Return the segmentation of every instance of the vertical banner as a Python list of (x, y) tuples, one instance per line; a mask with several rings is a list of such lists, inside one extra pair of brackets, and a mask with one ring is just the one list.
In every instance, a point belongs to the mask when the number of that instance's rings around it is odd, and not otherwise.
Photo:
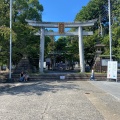
[(116, 79), (117, 82), (117, 67), (118, 69), (117, 61), (108, 61), (107, 75), (107, 78), (114, 79)]

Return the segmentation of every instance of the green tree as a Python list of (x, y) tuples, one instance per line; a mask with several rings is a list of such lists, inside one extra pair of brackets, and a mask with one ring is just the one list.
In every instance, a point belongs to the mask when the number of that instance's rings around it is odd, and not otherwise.
[(65, 48), (67, 44), (66, 39), (65, 37), (60, 37), (56, 42), (56, 49), (55, 49), (59, 54), (60, 52), (63, 53), (65, 52)]
[(6, 0), (0, 0), (0, 26), (7, 25), (5, 26), (9, 26), (9, 2)]
[[(31, 57), (31, 56), (33, 57), (36, 55), (36, 57), (38, 57), (39, 45), (39, 37), (35, 36), (34, 34), (38, 29), (39, 28), (34, 28), (30, 26), (29, 27), (25, 21), (25, 19), (37, 20), (42, 21), (42, 15), (43, 7), (39, 2), (38, 0), (13, 0), (13, 19), (12, 23), (13, 27), (12, 36), (13, 36), (12, 41), (12, 62), (15, 64), (19, 63), (18, 62), (24, 54), (26, 54)], [(0, 44), (1, 50), (5, 49), (7, 51), (6, 54), (4, 54), (6, 60), (9, 59), (9, 41), (10, 37), (9, 32), (10, 32), (9, 25), (9, 11), (10, 1), (8, 0), (1, 0), (0, 3)], [(35, 53), (36, 51), (36, 54), (33, 54)], [(32, 51), (34, 52), (31, 52)]]
[[(45, 57), (47, 57), (49, 53), (54, 53), (55, 47), (55, 37), (53, 36), (46, 36), (45, 39), (45, 54), (46, 52)], [(49, 32), (55, 32), (52, 30), (46, 30)]]
[[(88, 36), (84, 37), (84, 44), (85, 56), (85, 60), (88, 64), (88, 61), (92, 61), (95, 55), (95, 50), (94, 46), (97, 42), (104, 43), (105, 45), (105, 49), (102, 54), (109, 55), (109, 29), (108, 22), (109, 24), (108, 13), (108, 1), (104, 0), (92, 0), (86, 5), (88, 6), (84, 6), (78, 13), (75, 18), (75, 21), (84, 21), (89, 20), (96, 19), (98, 20), (93, 27), (94, 28), (88, 27), (82, 29), (87, 30), (93, 30), (94, 34), (93, 36)], [(119, 46), (119, 35), (116, 33), (119, 33), (120, 15), (120, 0), (111, 0), (111, 9), (112, 31), (112, 54), (116, 56), (116, 59), (119, 59), (119, 55), (120, 51)], [(103, 32), (102, 34), (101, 32), (101, 28)], [(93, 62), (91, 62), (92, 65)]]
[[(0, 29), (0, 47), (1, 51), (0, 49), (0, 54), (1, 58), (0, 56), (0, 62), (3, 62), (5, 64), (6, 63), (7, 65), (9, 58), (9, 43), (10, 29), (9, 28), (5, 26), (1, 26)], [(13, 44), (17, 38), (17, 36), (15, 32), (13, 31), (12, 30), (12, 34)]]
[(39, 2), (38, 0), (14, 0), (13, 5), (14, 17), (14, 21), (19, 21), (23, 23), (25, 23), (25, 19), (35, 20), (38, 21), (42, 21), (42, 15), (43, 7)]

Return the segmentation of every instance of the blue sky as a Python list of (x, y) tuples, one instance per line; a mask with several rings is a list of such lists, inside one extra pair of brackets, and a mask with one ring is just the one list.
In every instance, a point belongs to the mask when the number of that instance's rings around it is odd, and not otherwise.
[(73, 22), (77, 13), (82, 9), (82, 6), (86, 6), (87, 4), (90, 0), (39, 0), (40, 2), (40, 4), (42, 4), (44, 8), (44, 10), (42, 16), (42, 20), (48, 22)]

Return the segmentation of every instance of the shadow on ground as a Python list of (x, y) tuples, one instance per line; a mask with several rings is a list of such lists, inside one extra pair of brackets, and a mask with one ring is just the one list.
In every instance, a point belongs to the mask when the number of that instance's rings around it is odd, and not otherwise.
[(45, 93), (46, 92), (50, 92), (55, 93), (60, 90), (77, 90), (81, 89), (78, 87), (80, 86), (73, 83), (72, 82), (72, 81), (67, 82), (55, 81), (40, 81), (38, 82), (25, 82), (19, 83), (21, 82), (17, 83), (4, 83), (3, 86), (0, 86), (0, 96), (3, 95), (7, 94), (14, 95), (29, 95), (27, 96), (34, 94), (41, 95)]

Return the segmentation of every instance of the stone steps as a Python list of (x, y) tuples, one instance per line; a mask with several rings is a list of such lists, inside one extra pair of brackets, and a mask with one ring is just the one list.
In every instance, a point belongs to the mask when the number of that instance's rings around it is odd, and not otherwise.
[[(90, 74), (82, 74), (76, 73), (78, 74), (74, 73), (76, 74), (72, 73), (73, 74), (61, 74), (63, 73), (57, 74), (59, 73), (55, 74), (51, 73), (50, 74), (44, 73), (46, 74), (37, 75), (39, 74), (31, 74), (30, 77), (30, 81), (34, 81), (39, 80), (37, 81), (42, 80), (89, 80), (90, 78)], [(107, 78), (106, 74), (102, 75), (97, 74), (96, 76), (95, 74), (95, 79), (100, 80), (107, 80)], [(19, 74), (16, 74), (12, 75), (12, 78), (14, 79), (16, 80), (14, 81), (19, 80)]]
[[(52, 81), (57, 80), (61, 80), (65, 81), (72, 80), (72, 81), (77, 80), (82, 81), (89, 80), (91, 75), (92, 74), (87, 74), (83, 73), (85, 74), (77, 73), (68, 73), (70, 74), (64, 73), (66, 74), (62, 73), (45, 73), (43, 74), (32, 74), (28, 75), (30, 76), (30, 81), (42, 81), (46, 80), (49, 81), (54, 80)], [(100, 81), (106, 81), (107, 79), (107, 74), (95, 74), (95, 80)], [(12, 78), (15, 82), (19, 81), (19, 79), (20, 75), (18, 74), (12, 74)], [(8, 79), (8, 75), (7, 74), (5, 78), (4, 76), (4, 80), (7, 79)], [(118, 82), (120, 79), (120, 74), (118, 74)]]

